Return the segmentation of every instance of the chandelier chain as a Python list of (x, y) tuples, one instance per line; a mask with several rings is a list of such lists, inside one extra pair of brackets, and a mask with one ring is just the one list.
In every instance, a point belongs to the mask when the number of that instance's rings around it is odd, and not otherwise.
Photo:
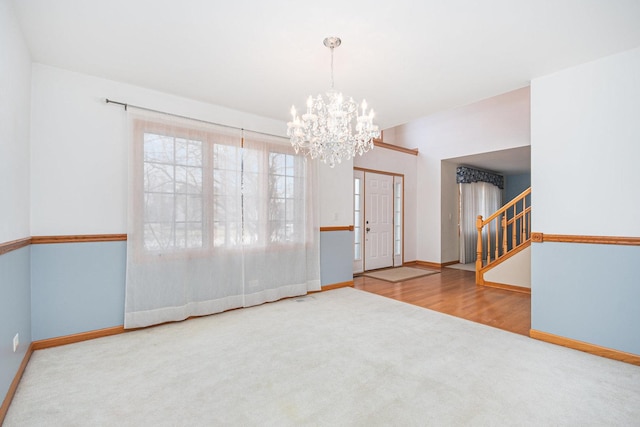
[(330, 48), (331, 52), (331, 90), (334, 90), (334, 47), (332, 47)]

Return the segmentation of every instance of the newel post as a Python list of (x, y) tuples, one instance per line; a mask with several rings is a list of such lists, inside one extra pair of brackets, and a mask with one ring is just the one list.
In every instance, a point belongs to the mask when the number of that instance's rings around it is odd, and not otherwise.
[(477, 245), (476, 270), (476, 284), (480, 285), (483, 282), (480, 271), (482, 267), (483, 252), (482, 233), (483, 223), (483, 219), (482, 215), (477, 215), (476, 226), (478, 232)]

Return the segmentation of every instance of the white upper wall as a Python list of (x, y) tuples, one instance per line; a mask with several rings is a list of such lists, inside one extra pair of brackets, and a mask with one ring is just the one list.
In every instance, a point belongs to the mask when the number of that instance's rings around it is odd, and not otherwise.
[(418, 147), (423, 154), (440, 160), (530, 145), (530, 87), (525, 87), (520, 89), (496, 96), (458, 108), (430, 115), (398, 127), (395, 131), (395, 137), (403, 146)]
[(0, 0), (0, 98), (0, 162), (0, 243), (6, 242), (30, 236), (29, 217), (29, 139), (31, 76), (31, 58), (14, 13), (11, 3), (7, 0)]
[[(395, 128), (392, 133), (398, 144), (407, 147), (417, 147), (420, 153), (417, 160), (417, 215), (419, 219), (416, 224), (417, 244), (417, 260), (432, 262), (448, 262), (456, 259), (448, 259), (455, 254), (457, 245), (453, 240), (458, 237), (452, 232), (449, 217), (457, 218), (457, 204), (451, 203), (452, 197), (444, 197), (446, 204), (442, 204), (442, 190), (441, 161), (446, 159), (530, 145), (530, 103), (529, 88), (525, 87), (514, 91), (483, 100), (460, 108), (431, 115)], [(448, 183), (444, 191), (456, 191)], [(443, 223), (447, 224), (444, 236), (442, 232)]]
[(533, 230), (545, 233), (587, 235), (640, 236), (640, 175), (638, 171), (640, 158), (640, 47), (537, 79), (532, 82), (532, 201), (535, 211), (532, 221)]
[(332, 168), (321, 162), (319, 166), (319, 175), (320, 183), (319, 187), (320, 197), (320, 227), (341, 226), (346, 226), (353, 225), (353, 159), (344, 161)]
[[(38, 64), (33, 64), (31, 148), (31, 235), (126, 233), (127, 227), (127, 164), (128, 142), (124, 109), (120, 106), (105, 103), (105, 98), (227, 125), (273, 134), (286, 134), (286, 123), (121, 83)], [(28, 170), (28, 161), (21, 166)], [(28, 209), (21, 214), (28, 218)], [(17, 156), (13, 155), (9, 158), (14, 162)]]

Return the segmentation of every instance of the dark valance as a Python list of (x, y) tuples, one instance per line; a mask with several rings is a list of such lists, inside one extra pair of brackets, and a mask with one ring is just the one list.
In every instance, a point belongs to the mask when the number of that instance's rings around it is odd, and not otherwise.
[(456, 183), (463, 183), (484, 182), (492, 184), (502, 189), (504, 188), (504, 176), (496, 174), (471, 168), (467, 167), (457, 167), (456, 172)]

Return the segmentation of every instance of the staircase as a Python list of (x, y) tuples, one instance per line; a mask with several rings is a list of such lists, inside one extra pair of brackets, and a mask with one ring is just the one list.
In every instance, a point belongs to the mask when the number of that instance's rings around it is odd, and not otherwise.
[[(530, 288), (525, 287), (514, 284), (500, 283), (484, 279), (486, 273), (502, 264), (506, 264), (510, 260), (515, 261), (515, 257), (529, 247), (531, 242), (531, 210), (530, 201), (531, 187), (523, 192), (486, 219), (479, 215), (476, 221), (476, 227), (478, 231), (476, 267), (476, 284), (501, 288), (522, 292), (530, 293)], [(530, 256), (528, 262), (530, 267)]]

